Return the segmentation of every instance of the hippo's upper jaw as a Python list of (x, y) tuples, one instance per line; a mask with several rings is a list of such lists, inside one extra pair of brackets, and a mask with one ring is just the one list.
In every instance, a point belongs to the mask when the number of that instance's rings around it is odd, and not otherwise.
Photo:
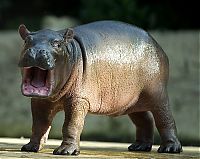
[(47, 97), (51, 95), (52, 94), (52, 90), (54, 86), (54, 70), (48, 70), (42, 69), (38, 67), (23, 67), (22, 70), (22, 87), (21, 87), (23, 95), (33, 97)]

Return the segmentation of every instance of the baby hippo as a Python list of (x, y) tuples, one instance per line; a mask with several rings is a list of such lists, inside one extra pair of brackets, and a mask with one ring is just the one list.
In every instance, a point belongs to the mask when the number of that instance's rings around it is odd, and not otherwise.
[(151, 151), (153, 142), (154, 119), (162, 141), (158, 151), (161, 153), (179, 153), (183, 150), (177, 136), (177, 132), (175, 124), (169, 105), (169, 101), (167, 91), (167, 85), (169, 70), (168, 58), (162, 49), (148, 33), (141, 29), (135, 26), (121, 22), (111, 21), (99, 21), (83, 25), (58, 31), (46, 29), (33, 32), (28, 31), (25, 25), (19, 25), (19, 33), (24, 41), (24, 46), (20, 57), (19, 64), (22, 74), (22, 81), (21, 90), (23, 95), (31, 98), (31, 106), (33, 122), (32, 129), (32, 135), (28, 144), (24, 145), (21, 149), (22, 151), (37, 152), (42, 149), (48, 137), (52, 121), (57, 112), (64, 110), (65, 114), (65, 118), (62, 130), (63, 140), (60, 146), (54, 150), (53, 154), (58, 155), (78, 155), (80, 152), (80, 137), (87, 113), (98, 114), (111, 116), (128, 115), (129, 117), (136, 126), (136, 141), (128, 147), (128, 151)]

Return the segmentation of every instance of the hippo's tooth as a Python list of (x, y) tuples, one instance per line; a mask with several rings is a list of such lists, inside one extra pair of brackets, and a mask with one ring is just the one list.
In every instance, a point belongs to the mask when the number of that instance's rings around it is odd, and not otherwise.
[(31, 93), (35, 92), (34, 91), (34, 89), (30, 88), (29, 91)]

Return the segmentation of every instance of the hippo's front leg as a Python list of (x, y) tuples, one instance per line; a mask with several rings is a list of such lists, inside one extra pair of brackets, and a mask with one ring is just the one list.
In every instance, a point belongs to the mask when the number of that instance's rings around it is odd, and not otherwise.
[(37, 152), (42, 149), (47, 140), (49, 132), (51, 127), (51, 123), (53, 119), (53, 118), (57, 112), (56, 108), (55, 110), (55, 106), (53, 103), (43, 99), (31, 99), (31, 106), (33, 123), (32, 128), (32, 135), (30, 139), (30, 142), (22, 147), (20, 151)]
[(65, 120), (62, 131), (63, 133), (63, 140), (60, 146), (54, 150), (53, 154), (56, 155), (78, 155), (80, 152), (79, 145), (80, 147), (80, 137), (84, 124), (85, 117), (87, 114), (89, 108), (89, 104), (88, 103), (85, 99), (79, 98), (78, 99), (68, 102), (67, 105), (64, 106), (65, 116)]

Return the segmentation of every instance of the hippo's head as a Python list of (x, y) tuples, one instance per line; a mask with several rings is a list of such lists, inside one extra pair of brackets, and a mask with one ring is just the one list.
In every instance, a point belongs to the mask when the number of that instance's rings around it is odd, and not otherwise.
[(19, 62), (19, 66), (22, 72), (22, 83), (21, 88), (23, 95), (31, 97), (47, 97), (52, 96), (57, 93), (63, 87), (70, 75), (70, 58), (69, 51), (67, 48), (67, 44), (72, 40), (73, 36), (73, 30), (68, 28), (64, 34), (62, 34), (59, 32), (51, 30), (46, 29), (35, 32), (29, 32), (25, 25), (19, 25), (19, 33), (24, 41), (24, 47), (21, 54)]

